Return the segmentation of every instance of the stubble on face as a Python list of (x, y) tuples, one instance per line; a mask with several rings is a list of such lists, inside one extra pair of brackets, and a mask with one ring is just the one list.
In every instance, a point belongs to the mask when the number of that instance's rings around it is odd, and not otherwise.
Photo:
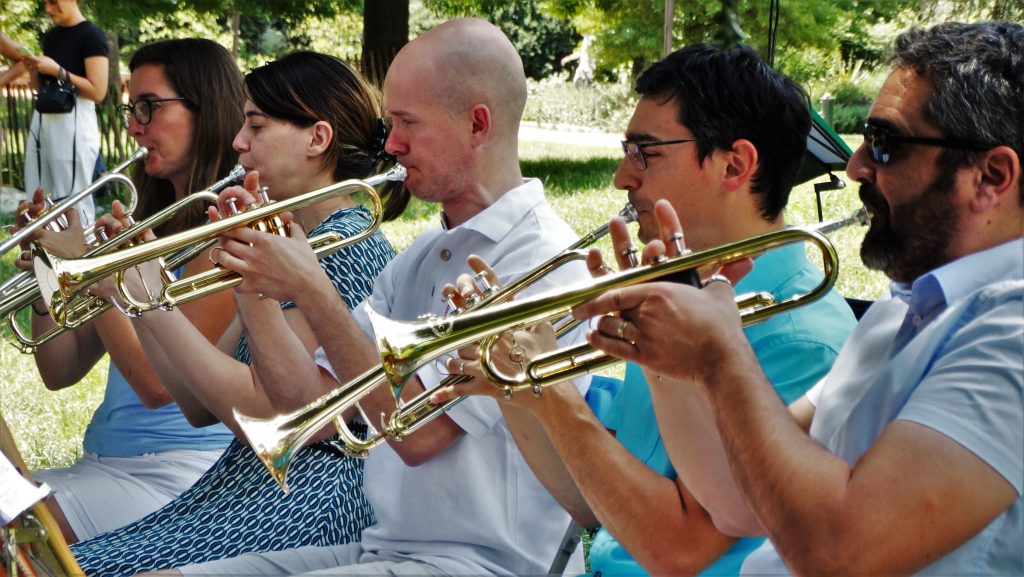
[(958, 220), (953, 197), (956, 181), (956, 169), (947, 169), (912, 200), (892, 206), (873, 185), (865, 184), (861, 186), (859, 194), (862, 201), (872, 214), (871, 222), (863, 241), (860, 253), (863, 263), (870, 269), (881, 271), (894, 281), (909, 284), (922, 275), (949, 262), (948, 248), (958, 229)]

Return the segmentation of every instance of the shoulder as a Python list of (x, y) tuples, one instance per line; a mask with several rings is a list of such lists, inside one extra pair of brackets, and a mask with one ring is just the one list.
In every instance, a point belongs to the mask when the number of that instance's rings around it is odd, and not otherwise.
[(83, 57), (100, 56), (108, 56), (109, 48), (105, 32), (91, 21), (86, 20), (74, 29), (75, 35), (80, 45), (80, 49)]

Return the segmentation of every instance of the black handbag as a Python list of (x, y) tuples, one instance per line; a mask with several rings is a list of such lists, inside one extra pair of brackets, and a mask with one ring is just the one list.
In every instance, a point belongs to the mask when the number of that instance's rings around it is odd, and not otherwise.
[(54, 79), (42, 83), (38, 92), (35, 107), (38, 112), (43, 113), (69, 113), (74, 109), (76, 102), (76, 91), (72, 83)]

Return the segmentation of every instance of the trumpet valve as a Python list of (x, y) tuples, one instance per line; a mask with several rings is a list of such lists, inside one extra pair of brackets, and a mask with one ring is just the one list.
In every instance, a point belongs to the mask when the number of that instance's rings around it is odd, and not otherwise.
[(477, 284), (484, 296), (489, 295), (497, 291), (499, 288), (491, 283), (484, 272), (478, 272), (474, 278), (475, 283)]
[(239, 212), (237, 205), (238, 199), (235, 197), (230, 197), (226, 200), (229, 216), (237, 215)]

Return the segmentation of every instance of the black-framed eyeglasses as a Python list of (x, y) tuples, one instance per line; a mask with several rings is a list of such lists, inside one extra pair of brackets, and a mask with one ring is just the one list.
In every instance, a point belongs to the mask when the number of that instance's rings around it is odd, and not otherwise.
[(673, 144), (697, 142), (697, 139), (679, 139), (677, 140), (654, 141), (638, 143), (626, 140), (621, 141), (622, 147), (626, 157), (632, 160), (638, 171), (643, 171), (647, 169), (647, 159), (643, 150), (652, 147)]
[(891, 163), (901, 144), (911, 144), (935, 146), (949, 148), (982, 151), (992, 148), (992, 146), (968, 140), (909, 136), (899, 134), (881, 126), (865, 123), (863, 135), (865, 144), (873, 161), (878, 164), (883, 165)]
[(121, 118), (123, 126), (127, 128), (131, 117), (133, 117), (139, 125), (146, 125), (150, 123), (152, 118), (153, 105), (166, 102), (181, 101), (186, 101), (185, 97), (171, 97), (159, 99), (142, 100), (132, 103), (120, 105), (116, 108)]

